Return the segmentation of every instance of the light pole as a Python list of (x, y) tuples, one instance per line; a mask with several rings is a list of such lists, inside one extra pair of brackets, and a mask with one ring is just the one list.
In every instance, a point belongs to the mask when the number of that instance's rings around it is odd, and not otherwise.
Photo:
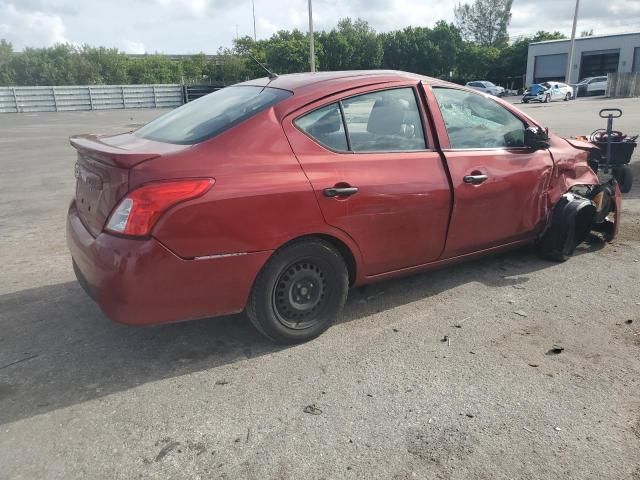
[(312, 0), (308, 0), (309, 29), (310, 53), (310, 71), (315, 73), (315, 59), (314, 36), (313, 28), (312, 5)]
[(256, 31), (256, 27), (255, 8), (255, 0), (252, 0), (252, 5), (253, 25), (253, 30), (254, 42), (258, 41), (257, 40)]
[(579, 0), (576, 0), (575, 10), (574, 15), (572, 31), (569, 49), (568, 56), (567, 60), (568, 60), (565, 79), (565, 83), (570, 84), (572, 66), (573, 62), (573, 55), (574, 49), (576, 28), (579, 8)]

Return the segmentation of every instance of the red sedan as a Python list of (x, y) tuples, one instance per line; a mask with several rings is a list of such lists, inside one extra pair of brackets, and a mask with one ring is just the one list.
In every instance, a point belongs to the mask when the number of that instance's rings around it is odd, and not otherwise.
[(460, 86), (404, 72), (360, 71), (299, 74), (254, 80), (220, 90), (166, 114), (136, 131), (117, 135), (72, 137), (71, 144), (77, 149), (77, 192), (68, 212), (67, 237), (77, 278), (110, 319), (126, 324), (151, 325), (246, 311), (256, 328), (276, 342), (300, 342), (316, 337), (332, 325), (347, 298), (348, 287), (435, 268), (497, 251), (535, 243), (547, 257), (564, 261), (593, 229), (611, 240), (617, 231), (621, 197), (614, 181), (600, 183), (592, 168), (599, 151), (590, 143), (561, 139), (506, 102)]

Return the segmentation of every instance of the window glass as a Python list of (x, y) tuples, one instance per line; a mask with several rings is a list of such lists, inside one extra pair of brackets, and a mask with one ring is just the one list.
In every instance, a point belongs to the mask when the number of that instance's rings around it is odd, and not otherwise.
[(348, 150), (347, 140), (339, 107), (337, 103), (327, 106), (313, 111), (295, 120), (295, 125), (323, 145), (334, 150)]
[(422, 124), (414, 92), (412, 88), (397, 89), (380, 91), (349, 98), (342, 102), (351, 148), (354, 152), (371, 151), (410, 151), (426, 149)]
[(451, 148), (491, 148), (524, 147), (524, 133), (525, 127), (522, 121), (497, 103), (482, 96), (459, 90), (443, 88), (434, 88), (433, 91), (445, 122)]
[(180, 107), (156, 119), (133, 133), (140, 137), (167, 143), (180, 144), (195, 144), (212, 137), (260, 112), (292, 94), (291, 92), (279, 89), (250, 86), (238, 86), (224, 88)]

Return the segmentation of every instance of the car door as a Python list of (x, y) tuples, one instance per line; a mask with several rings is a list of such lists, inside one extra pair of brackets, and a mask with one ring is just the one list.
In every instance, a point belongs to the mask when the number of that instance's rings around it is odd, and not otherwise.
[(603, 77), (598, 77), (598, 81), (594, 83), (594, 90), (602, 92), (606, 91), (607, 83), (607, 77), (605, 76), (601, 76)]
[(434, 87), (425, 86), (429, 107), (432, 112), (440, 143), (451, 177), (454, 199), (452, 214), (443, 259), (533, 238), (543, 225), (547, 210), (545, 194), (553, 168), (553, 162), (548, 150), (534, 151), (524, 145), (525, 122), (496, 100), (464, 90), (446, 86)]
[(595, 77), (589, 82), (588, 91), (591, 93), (593, 93), (606, 90), (607, 77)]
[(551, 90), (552, 100), (557, 100), (564, 99), (564, 94), (559, 84), (555, 83), (552, 86)]
[(418, 95), (416, 85), (374, 90), (367, 88), (332, 97), (310, 105), (286, 117), (283, 126), (294, 152), (312, 185), (319, 205), (327, 223), (347, 233), (357, 244), (363, 257), (365, 275), (373, 275), (429, 262), (439, 258), (444, 248), (451, 201), (451, 192), (442, 159), (435, 148)]

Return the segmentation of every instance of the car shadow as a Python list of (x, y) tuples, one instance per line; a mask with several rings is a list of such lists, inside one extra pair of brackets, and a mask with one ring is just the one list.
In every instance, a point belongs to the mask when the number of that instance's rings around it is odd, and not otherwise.
[[(244, 315), (239, 315), (152, 327), (130, 327), (109, 322), (75, 281), (26, 290), (0, 296), (0, 425), (80, 403), (151, 382), (236, 363), (244, 359), (262, 356), (286, 348), (275, 345), (256, 332)], [(528, 274), (555, 265), (538, 258), (530, 248), (485, 258), (440, 270), (387, 281), (352, 290), (340, 322), (347, 322), (431, 296), (448, 289), (471, 282), (478, 282), (493, 287), (507, 287), (528, 282)], [(580, 247), (576, 254), (590, 253), (602, 247), (602, 243), (594, 242)]]

